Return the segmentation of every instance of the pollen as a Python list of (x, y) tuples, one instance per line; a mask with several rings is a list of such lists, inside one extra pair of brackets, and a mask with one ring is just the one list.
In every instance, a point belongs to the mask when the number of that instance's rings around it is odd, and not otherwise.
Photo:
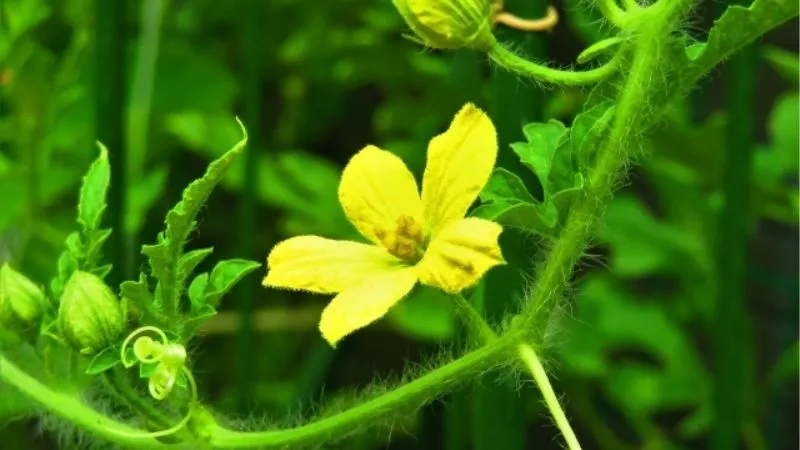
[(423, 252), (423, 231), (421, 225), (412, 217), (408, 215), (402, 215), (397, 218), (395, 230), (386, 231), (382, 230), (377, 234), (382, 244), (390, 254), (407, 261), (414, 262), (419, 259)]

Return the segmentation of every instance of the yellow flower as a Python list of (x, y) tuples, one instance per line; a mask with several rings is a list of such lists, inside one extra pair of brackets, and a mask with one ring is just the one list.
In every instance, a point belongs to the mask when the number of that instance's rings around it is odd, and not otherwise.
[(496, 130), (488, 117), (473, 105), (467, 104), (457, 113), (448, 130), (432, 139), (429, 145), (421, 195), (414, 177), (396, 155), (369, 145), (355, 155), (344, 169), (338, 192), (340, 201), (349, 220), (372, 245), (349, 241), (338, 241), (315, 236), (301, 236), (292, 238), (275, 245), (267, 259), (269, 271), (263, 282), (265, 286), (287, 288), (327, 294), (338, 294), (323, 311), (319, 327), (324, 338), (333, 346), (345, 336), (381, 318), (419, 282), (454, 294), (473, 285), (492, 267), (504, 263), (498, 243), (502, 227), (494, 222), (477, 218), (465, 218), (466, 212), (488, 180), (497, 156)]

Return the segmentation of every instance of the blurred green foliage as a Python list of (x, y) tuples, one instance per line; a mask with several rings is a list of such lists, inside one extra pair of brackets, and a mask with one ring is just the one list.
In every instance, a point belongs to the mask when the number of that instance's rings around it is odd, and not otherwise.
[[(141, 67), (135, 49), (149, 44), (158, 54), (146, 127), (129, 129), (145, 143), (132, 158), (143, 166), (129, 182), (126, 226), (137, 243), (152, 242), (161, 226), (152, 219), (163, 216), (184, 185), (241, 136), (232, 116), (253, 100), (263, 105), (264, 122), (245, 125), (262, 130), (264, 148), (256, 148), (257, 252), (264, 255), (278, 239), (303, 233), (350, 240), (360, 238), (345, 218), (336, 196), (339, 172), (350, 155), (371, 142), (397, 153), (420, 176), (428, 139), (442, 130), (463, 96), (451, 70), (453, 56), (428, 53), (402, 39), (403, 23), (389, 1), (347, 0), (269, 1), (261, 9), (263, 44), (258, 54), (246, 56), (261, 60), (264, 99), (243, 99), (238, 48), (240, 12), (235, 2), (166, 0), (159, 41), (141, 42), (140, 2), (129, 2), (129, 67)], [(562, 320), (563, 328), (552, 341), (554, 352), (563, 364), (565, 398), (575, 397), (576, 418), (602, 447), (614, 448), (616, 441), (592, 420), (597, 414), (617, 417), (610, 428), (632, 431), (631, 443), (686, 445), (700, 441), (709, 428), (711, 376), (702, 344), (713, 320), (715, 286), (713, 243), (721, 193), (720, 178), (725, 151), (723, 111), (698, 121), (685, 103), (674, 108), (648, 142), (641, 170), (609, 206), (595, 252), (608, 253), (607, 266), (593, 269), (577, 282), (574, 310)], [(93, 103), (92, 18), (89, 0), (6, 0), (0, 4), (0, 150), (0, 261), (11, 261), (42, 285), (58, 275), (53, 265), (73, 227), (80, 178), (96, 155)], [(318, 396), (324, 386), (347, 387), (368, 383), (375, 370), (394, 374), (404, 358), (418, 359), (431, 343), (449, 343), (458, 332), (448, 298), (432, 289), (420, 288), (391, 312), (380, 335), (381, 345), (373, 345), (369, 337), (355, 338), (336, 359), (315, 334), (314, 320), (300, 320), (304, 306), (321, 304), (317, 298), (258, 290), (256, 307), (285, 320), (256, 322), (261, 335), (253, 350), (258, 362), (251, 410), (280, 416)], [(475, 213), (514, 226), (517, 218), (535, 216), (542, 225), (528, 232), (551, 236), (563, 220), (571, 191), (583, 187), (581, 172), (594, 149), (582, 148), (580, 136), (565, 136), (565, 126), (556, 120), (524, 128), (525, 141), (500, 150), (512, 152), (543, 181), (540, 192), (530, 193), (516, 174), (498, 167)], [(771, 69), (785, 79), (786, 90), (773, 100), (766, 121), (766, 138), (753, 155), (752, 228), (767, 220), (796, 230), (799, 203), (797, 190), (798, 130), (797, 55), (774, 47), (762, 52)], [(201, 230), (189, 238), (201, 247), (214, 246), (221, 255), (232, 256), (236, 231), (231, 208), (244, 188), (244, 159), (238, 159), (221, 183), (222, 191), (201, 214)], [(217, 317), (218, 334), (209, 335), (199, 365), (208, 372), (208, 397), (222, 402), (233, 388), (227, 367), (233, 367), (227, 318)], [(572, 134), (600, 132), (605, 104), (575, 119), (580, 92), (548, 92), (546, 115), (572, 124)], [(566, 25), (585, 44), (608, 36), (595, 15), (567, 0)], [(199, 264), (202, 275), (188, 286), (191, 299), (213, 295), (204, 284), (225, 290), (227, 267)], [(780, 381), (797, 376), (797, 366), (787, 359), (762, 391), (749, 393), (754, 402), (784, 388)], [(2, 396), (0, 422), (24, 412), (28, 405), (16, 396)], [(539, 159), (542, 147), (553, 153), (561, 166), (545, 167)], [(754, 406), (746, 420), (759, 430), (763, 412)], [(348, 448), (378, 448), (372, 438)], [(29, 437), (8, 428), (12, 443)], [(409, 418), (408, 430), (419, 430), (419, 416)], [(678, 410), (679, 420), (664, 419)], [(257, 275), (244, 281), (257, 285)]]

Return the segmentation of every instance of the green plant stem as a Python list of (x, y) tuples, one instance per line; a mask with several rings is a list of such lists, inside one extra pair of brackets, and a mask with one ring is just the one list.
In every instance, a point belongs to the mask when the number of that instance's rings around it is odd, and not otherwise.
[(168, 0), (143, 0), (141, 8), (141, 18), (142, 30), (136, 56), (128, 114), (126, 135), (128, 150), (127, 174), (130, 182), (135, 182), (141, 175), (146, 157), (153, 88), (160, 42), (161, 25)]
[(712, 424), (711, 435), (712, 448), (720, 450), (734, 448), (739, 444), (748, 394), (753, 392), (750, 360), (752, 349), (746, 306), (748, 245), (750, 233), (751, 213), (750, 201), (752, 164), (752, 151), (755, 128), (753, 113), (756, 94), (756, 72), (752, 69), (758, 64), (759, 56), (756, 44), (752, 44), (735, 55), (726, 67), (728, 109), (730, 117), (727, 126), (725, 162), (722, 176), (724, 199), (717, 234), (717, 296), (713, 337), (715, 354), (713, 403), (715, 419)]
[[(608, 22), (618, 28), (623, 28), (625, 24), (625, 11), (622, 10), (616, 2), (616, 0), (596, 0), (596, 4), (598, 9)], [(626, 0), (626, 8), (628, 3), (632, 2), (634, 0)]]
[(628, 77), (621, 88), (611, 129), (597, 154), (595, 167), (590, 171), (587, 185), (582, 196), (571, 209), (568, 218), (559, 238), (554, 244), (535, 283), (536, 288), (523, 312), (523, 325), (541, 323), (541, 313), (547, 314), (561, 294), (571, 272), (583, 253), (584, 248), (592, 235), (594, 222), (601, 215), (619, 178), (623, 175), (625, 164), (634, 152), (643, 127), (642, 122), (648, 115), (648, 92), (664, 81), (658, 76), (661, 48), (675, 25), (674, 21), (681, 12), (693, 3), (689, 0), (657, 3), (642, 11), (643, 17), (649, 25), (643, 28), (634, 49), (634, 53)]
[(145, 431), (137, 430), (93, 410), (85, 405), (76, 398), (49, 388), (20, 369), (0, 353), (0, 379), (14, 386), (35, 401), (46, 407), (50, 411), (64, 419), (74, 423), (88, 431), (103, 437), (110, 441), (125, 445), (129, 448), (155, 449), (170, 447), (153, 438), (128, 436), (125, 434), (146, 433)]
[(565, 86), (577, 86), (594, 84), (609, 78), (617, 69), (617, 59), (615, 58), (597, 68), (583, 71), (574, 71), (554, 69), (528, 60), (514, 53), (499, 42), (495, 42), (487, 54), (492, 61), (505, 70), (530, 78), (537, 81)]
[(173, 424), (171, 419), (159, 410), (154, 408), (141, 398), (125, 377), (125, 373), (118, 369), (113, 369), (103, 373), (103, 378), (108, 385), (131, 408), (142, 416), (147, 420), (152, 422), (162, 429), (170, 428)]
[(474, 337), (481, 343), (491, 343), (499, 337), (487, 322), (469, 302), (462, 294), (457, 294), (452, 296), (457, 312), (470, 333)]
[(540, 390), (551, 415), (555, 421), (557, 426), (564, 437), (570, 450), (580, 450), (581, 446), (567, 418), (553, 389), (546, 372), (533, 348), (527, 344), (518, 344), (517, 349), (520, 358), (529, 370), (533, 377), (535, 382)]
[(382, 395), (338, 414), (298, 427), (279, 431), (245, 432), (232, 431), (213, 424), (205, 424), (204, 434), (208, 435), (212, 446), (216, 448), (287, 448), (310, 447), (342, 438), (352, 432), (361, 430), (368, 424), (374, 424), (407, 410), (412, 411), (447, 390), (451, 390), (493, 366), (505, 356), (511, 343), (508, 339), (501, 338), (479, 349), (473, 351), (419, 378)]
[[(533, 348), (525, 343), (516, 345), (518, 355), (528, 369), (541, 393), (552, 416), (565, 439), (570, 450), (580, 450), (581, 447), (573, 430), (556, 396), (545, 370)], [(457, 310), (468, 329), (488, 343), (496, 341), (498, 336), (474, 307), (461, 295), (453, 296)]]

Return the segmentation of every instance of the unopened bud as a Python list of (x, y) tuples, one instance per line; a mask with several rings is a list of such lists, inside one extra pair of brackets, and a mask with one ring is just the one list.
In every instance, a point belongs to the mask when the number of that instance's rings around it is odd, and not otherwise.
[(61, 297), (58, 315), (59, 328), (67, 342), (82, 354), (92, 355), (116, 343), (120, 338), (124, 328), (124, 322), (123, 313), (119, 301), (108, 286), (97, 276), (87, 272), (75, 271), (65, 286)]
[(492, 33), (492, 9), (490, 0), (392, 0), (395, 6), (407, 24), (425, 46), (438, 49), (451, 49), (465, 47), (488, 51), (496, 41)]
[(0, 269), (0, 325), (14, 329), (27, 329), (35, 325), (41, 317), (45, 306), (45, 296), (42, 290), (34, 283), (26, 277), (13, 269), (6, 263)]

